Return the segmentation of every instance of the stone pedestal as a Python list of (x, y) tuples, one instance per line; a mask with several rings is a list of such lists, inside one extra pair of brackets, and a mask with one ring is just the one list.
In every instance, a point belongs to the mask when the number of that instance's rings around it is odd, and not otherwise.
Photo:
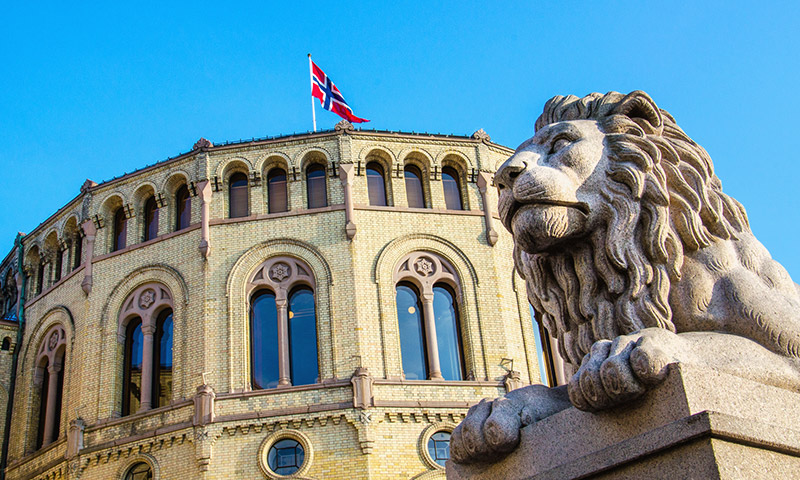
[(673, 365), (666, 380), (638, 401), (615, 410), (593, 414), (571, 408), (523, 429), (519, 448), (494, 464), (459, 465), (447, 461), (447, 479), (574, 479), (578, 478), (627, 479), (763, 479), (796, 478), (800, 473), (800, 394), (747, 380), (710, 369), (683, 365)]

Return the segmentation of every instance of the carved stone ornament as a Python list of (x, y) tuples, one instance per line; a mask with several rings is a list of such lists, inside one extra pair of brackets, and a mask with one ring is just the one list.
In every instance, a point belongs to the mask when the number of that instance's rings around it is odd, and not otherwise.
[(641, 90), (626, 95), (615, 92), (551, 98), (536, 122), (536, 134), (499, 168), (494, 178), (499, 192), (498, 211), (502, 222), (513, 235), (515, 267), (527, 282), (528, 298), (544, 327), (555, 337), (570, 380), (566, 389), (535, 385), (514, 390), (505, 397), (502, 408), (493, 408), (492, 402), (481, 402), (453, 433), (450, 458), (459, 464), (496, 461), (514, 449), (520, 440), (519, 429), (572, 406), (589, 412), (615, 409), (615, 416), (666, 379), (669, 367), (678, 364), (717, 371), (786, 390), (800, 391), (800, 296), (797, 285), (752, 234), (743, 206), (723, 192), (707, 152), (683, 132), (674, 119)]
[(50, 336), (49, 340), (48, 341), (48, 349), (50, 350), (54, 350), (58, 344), (59, 338), (59, 333), (58, 331), (54, 331)]
[(290, 276), (291, 272), (291, 268), (285, 263), (281, 262), (274, 264), (270, 270), (270, 278), (277, 282), (281, 282)]
[(414, 263), (414, 267), (417, 273), (421, 275), (426, 277), (431, 276), (434, 272), (434, 263), (428, 258), (423, 257), (418, 259)]
[(143, 292), (139, 298), (139, 306), (144, 309), (148, 308), (155, 302), (156, 298), (156, 292), (152, 289), (148, 289)]
[(206, 139), (202, 137), (194, 144), (192, 149), (195, 150), (206, 148), (214, 147), (213, 143)]
[(335, 131), (343, 131), (347, 132), (356, 130), (352, 123), (347, 120), (344, 119), (340, 121), (335, 125)]
[(491, 140), (490, 136), (481, 128), (473, 133), (471, 137), (474, 139), (484, 142), (490, 142)]

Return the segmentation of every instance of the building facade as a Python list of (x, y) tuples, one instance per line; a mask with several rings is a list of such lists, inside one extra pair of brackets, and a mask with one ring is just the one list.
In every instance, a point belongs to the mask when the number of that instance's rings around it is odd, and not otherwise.
[(164, 479), (293, 478), (323, 479), (443, 478), (450, 432), (474, 402), (541, 379), (534, 330), (522, 280), (513, 276), (512, 240), (497, 219), (492, 173), (512, 152), (480, 131), (469, 137), (355, 130), (343, 121), (335, 130), (214, 146), (202, 138), (190, 152), (98, 185), (87, 180), (78, 196), (20, 240), (0, 265), (0, 342), (0, 415), (7, 410), (15, 355), (16, 361), (10, 433), (0, 430), (7, 442), (6, 479)]

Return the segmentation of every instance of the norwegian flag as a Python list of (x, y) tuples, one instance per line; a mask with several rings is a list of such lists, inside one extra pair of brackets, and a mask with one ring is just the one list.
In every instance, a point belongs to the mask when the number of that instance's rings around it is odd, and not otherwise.
[(347, 120), (353, 123), (369, 122), (369, 120), (357, 117), (352, 112), (341, 93), (331, 80), (313, 61), (311, 61), (312, 73), (311, 77), (312, 87), (312, 96), (319, 99), (323, 108), (334, 113)]

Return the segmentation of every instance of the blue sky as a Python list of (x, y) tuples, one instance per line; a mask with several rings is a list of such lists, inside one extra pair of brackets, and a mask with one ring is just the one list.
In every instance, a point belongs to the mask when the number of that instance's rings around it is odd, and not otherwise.
[[(0, 33), (0, 165), (3, 177), (0, 193), (0, 257), (10, 250), (16, 231), (30, 231), (76, 195), (85, 178), (100, 182), (188, 150), (201, 135), (215, 142), (311, 130), (307, 52), (332, 77), (358, 115), (371, 119), (368, 128), (467, 135), (483, 127), (496, 142), (515, 147), (533, 133), (533, 123), (546, 100), (556, 94), (644, 90), (675, 117), (684, 130), (710, 152), (725, 190), (746, 206), (754, 233), (798, 281), (800, 277), (800, 254), (797, 249), (800, 166), (793, 148), (797, 135), (792, 126), (800, 106), (796, 92), (800, 78), (800, 8), (798, 2), (684, 2), (461, 2), (330, 3), (270, 2), (224, 6), (213, 3), (110, 3), (78, 6), (43, 2), (16, 2), (4, 5), (5, 21)], [(318, 127), (331, 128), (339, 118), (317, 108)]]

